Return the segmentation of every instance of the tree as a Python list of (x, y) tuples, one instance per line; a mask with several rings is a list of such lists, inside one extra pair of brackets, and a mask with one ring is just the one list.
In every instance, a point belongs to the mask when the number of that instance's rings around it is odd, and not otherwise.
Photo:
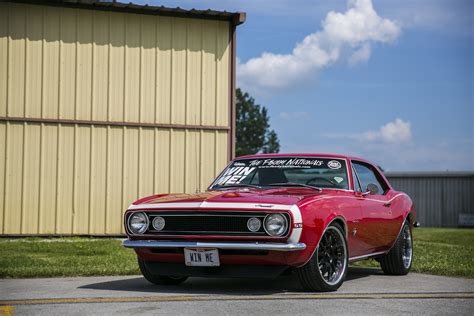
[(273, 130), (272, 130), (268, 132), (266, 136), (266, 140), (262, 150), (263, 153), (278, 153), (280, 149), (280, 147), (279, 140), (275, 131)]
[(267, 153), (278, 153), (280, 148), (278, 137), (274, 130), (269, 130), (269, 117), (267, 113), (267, 109), (263, 106), (256, 104), (254, 99), (247, 93), (241, 91), (239, 87), (236, 91), (236, 155), (239, 156), (253, 154), (260, 152)]

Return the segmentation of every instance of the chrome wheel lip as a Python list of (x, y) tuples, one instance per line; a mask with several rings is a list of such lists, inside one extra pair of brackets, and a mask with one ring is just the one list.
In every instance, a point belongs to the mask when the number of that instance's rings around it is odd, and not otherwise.
[[(342, 269), (337, 271), (337, 276), (331, 281), (327, 280), (322, 272), (320, 267), (319, 256), (320, 245), (319, 243), (316, 255), (317, 263), (318, 270), (323, 281), (327, 284), (332, 286), (338, 284), (342, 279), (345, 274), (348, 264), (347, 260), (348, 254), (347, 247), (344, 236), (341, 231), (333, 226), (330, 226), (325, 230), (323, 236), (320, 238), (322, 239), (327, 232), (332, 230), (336, 232), (338, 238), (341, 243), (342, 247), (343, 255), (341, 259), (342, 263)], [(321, 243), (321, 239), (320, 242)]]
[(406, 224), (403, 229), (402, 236), (402, 259), (405, 269), (409, 269), (411, 266), (413, 255), (413, 253), (412, 240), (410, 227)]

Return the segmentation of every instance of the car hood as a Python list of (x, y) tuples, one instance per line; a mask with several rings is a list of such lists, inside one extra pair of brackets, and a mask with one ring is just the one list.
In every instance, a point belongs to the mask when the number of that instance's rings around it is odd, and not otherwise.
[(188, 207), (192, 206), (199, 207), (212, 207), (214, 203), (229, 203), (230, 208), (232, 203), (243, 203), (269, 205), (293, 205), (307, 198), (317, 196), (328, 194), (328, 192), (319, 192), (311, 189), (301, 188), (281, 188), (266, 190), (241, 189), (236, 190), (216, 191), (210, 191), (202, 193), (190, 194), (175, 194), (155, 195), (144, 198), (134, 202), (135, 209), (137, 206), (150, 207), (153, 205), (162, 204), (169, 204), (169, 207), (177, 208), (181, 207)]

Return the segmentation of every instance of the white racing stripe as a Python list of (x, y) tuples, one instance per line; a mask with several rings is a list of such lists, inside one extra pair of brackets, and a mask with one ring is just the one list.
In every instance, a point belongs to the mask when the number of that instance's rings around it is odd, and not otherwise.
[[(300, 241), (300, 237), (302, 232), (302, 218), (300, 210), (298, 206), (294, 205), (290, 208), (289, 212), (290, 211), (293, 217), (294, 222), (293, 225), (293, 229), (291, 234), (288, 240), (289, 243), (296, 243)], [(301, 224), (300, 227), (295, 227), (294, 225), (297, 224)]]

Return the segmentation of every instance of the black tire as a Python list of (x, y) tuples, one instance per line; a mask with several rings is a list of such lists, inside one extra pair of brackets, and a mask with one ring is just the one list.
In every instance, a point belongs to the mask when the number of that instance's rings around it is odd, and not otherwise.
[(155, 284), (156, 285), (178, 285), (184, 282), (189, 277), (183, 276), (185, 277), (177, 276), (169, 276), (155, 275), (150, 272), (146, 265), (146, 262), (138, 258), (138, 262), (140, 270), (145, 279), (151, 283)]
[[(410, 270), (412, 265), (413, 259), (413, 243), (411, 227), (406, 220), (401, 231), (395, 243), (391, 249), (387, 254), (380, 258), (380, 263), (381, 267), (385, 274), (392, 275), (406, 275)], [(409, 250), (405, 248), (409, 246)]]
[[(325, 231), (318, 246), (311, 259), (303, 266), (297, 269), (296, 272), (301, 284), (305, 290), (310, 291), (328, 292), (337, 290), (343, 283), (347, 273), (348, 267), (348, 252), (347, 241), (345, 237), (343, 228), (337, 223), (332, 223)], [(330, 257), (334, 255), (337, 257), (336, 263), (338, 269), (335, 269), (335, 279), (332, 281), (326, 279), (326, 273), (322, 271), (328, 265), (326, 257)], [(329, 236), (335, 239), (336, 243), (333, 247), (327, 246)], [(330, 279), (331, 270), (327, 270), (327, 278)], [(319, 258), (324, 259), (324, 263), (320, 264)], [(328, 250), (333, 251), (331, 255)], [(322, 238), (326, 238), (324, 242)], [(332, 263), (334, 259), (328, 263)], [(335, 250), (337, 254), (334, 253)]]

